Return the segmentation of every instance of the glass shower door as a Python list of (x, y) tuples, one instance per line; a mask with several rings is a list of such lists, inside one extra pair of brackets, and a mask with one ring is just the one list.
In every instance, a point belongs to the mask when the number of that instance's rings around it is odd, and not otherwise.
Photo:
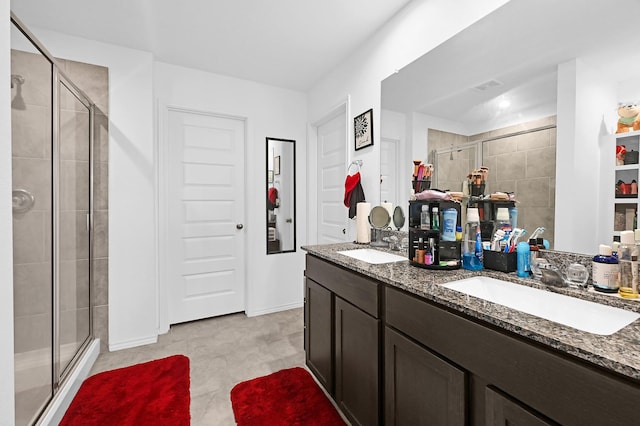
[(53, 263), (52, 235), (53, 223), (52, 116), (52, 63), (36, 49), (22, 33), (12, 26), (11, 39), (11, 92), (13, 208), (14, 306), (15, 404), (17, 425), (31, 424), (53, 396)]
[(52, 400), (92, 338), (91, 291), (91, 220), (92, 181), (93, 107), (89, 100), (64, 77), (52, 57), (26, 32), (19, 29), (12, 17), (11, 44), (11, 72), (13, 215), (15, 392), (16, 425), (35, 424)]
[(58, 84), (59, 113), (57, 119), (59, 123), (57, 161), (59, 172), (58, 194), (57, 201), (58, 221), (56, 230), (58, 277), (57, 296), (59, 309), (58, 340), (57, 348), (59, 361), (57, 378), (64, 377), (75, 356), (90, 337), (91, 324), (90, 305), (90, 229), (91, 172), (90, 168), (91, 160), (91, 130), (92, 121), (90, 107), (70, 85), (61, 77)]
[(452, 147), (436, 151), (432, 151), (432, 155), (435, 171), (435, 184), (438, 189), (458, 192), (463, 190), (462, 186), (467, 177), (472, 170), (480, 167), (481, 159), (481, 146), (477, 143), (471, 143)]

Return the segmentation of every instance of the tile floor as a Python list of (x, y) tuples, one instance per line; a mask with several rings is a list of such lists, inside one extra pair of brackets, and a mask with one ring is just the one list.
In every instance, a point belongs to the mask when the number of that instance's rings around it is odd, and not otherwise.
[(191, 382), (191, 425), (196, 426), (214, 425), (218, 426), (235, 425), (230, 399), (230, 390), (236, 383), (259, 376), (266, 375), (284, 368), (304, 365), (303, 332), (303, 308), (249, 318), (241, 313), (172, 326), (169, 333), (159, 336), (158, 343), (141, 347), (100, 354), (90, 374), (182, 353), (190, 358)]

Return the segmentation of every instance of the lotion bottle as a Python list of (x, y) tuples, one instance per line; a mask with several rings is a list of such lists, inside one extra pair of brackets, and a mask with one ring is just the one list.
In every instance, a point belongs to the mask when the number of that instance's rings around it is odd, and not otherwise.
[(612, 247), (607, 245), (601, 244), (599, 247), (599, 254), (593, 257), (592, 264), (592, 279), (594, 290), (607, 293), (614, 293), (618, 292), (619, 285), (618, 280), (619, 270), (618, 258), (612, 255)]

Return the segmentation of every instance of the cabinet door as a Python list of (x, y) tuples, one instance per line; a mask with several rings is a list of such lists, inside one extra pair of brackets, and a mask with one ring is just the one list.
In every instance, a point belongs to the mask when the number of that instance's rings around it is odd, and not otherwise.
[(466, 381), (466, 373), (386, 326), (385, 331), (385, 416), (387, 425), (464, 425), (466, 417), (465, 391)]
[(334, 395), (334, 386), (333, 377), (334, 373), (332, 332), (333, 326), (332, 294), (330, 291), (309, 279), (305, 279), (305, 356), (306, 364), (320, 382), (330, 394)]
[(335, 328), (336, 393), (335, 398), (338, 405), (353, 425), (379, 425), (379, 363), (380, 321), (369, 315), (338, 297), (335, 297), (335, 313), (336, 319)]
[(485, 392), (486, 414), (486, 426), (506, 426), (510, 425), (527, 426), (534, 426), (555, 425), (556, 423), (543, 419), (541, 416), (536, 414), (515, 401), (508, 398), (491, 387), (487, 387)]

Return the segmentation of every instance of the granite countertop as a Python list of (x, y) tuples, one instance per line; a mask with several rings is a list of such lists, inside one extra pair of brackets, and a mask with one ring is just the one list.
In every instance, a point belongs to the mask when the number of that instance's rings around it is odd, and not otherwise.
[[(394, 287), (401, 289), (443, 306), (491, 324), (505, 330), (587, 361), (640, 382), (640, 319), (610, 336), (597, 335), (582, 331), (455, 291), (438, 285), (444, 283), (481, 275), (548, 290), (633, 311), (640, 312), (640, 302), (632, 301), (577, 289), (548, 286), (535, 279), (521, 279), (516, 274), (488, 270), (478, 271), (470, 271), (462, 269), (445, 271), (424, 269), (412, 266), (408, 260), (383, 264), (371, 264), (336, 253), (340, 251), (370, 247), (351, 243), (332, 244), (301, 247), (308, 253), (352, 270)], [(395, 254), (406, 255), (406, 253), (377, 248)]]

